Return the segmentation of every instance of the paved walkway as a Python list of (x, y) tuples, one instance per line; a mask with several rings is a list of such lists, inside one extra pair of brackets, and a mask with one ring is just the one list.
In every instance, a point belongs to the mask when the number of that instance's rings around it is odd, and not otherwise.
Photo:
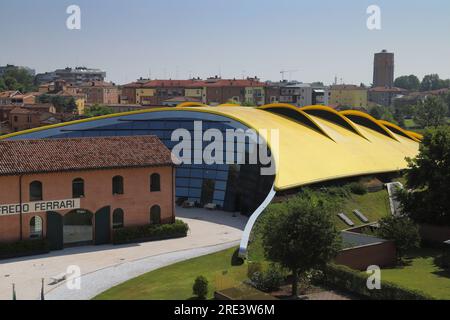
[[(200, 209), (187, 209), (177, 208), (177, 216), (189, 224), (190, 228), (189, 236), (185, 238), (118, 246), (111, 245), (78, 247), (52, 252), (45, 255), (0, 261), (0, 299), (11, 299), (12, 294), (11, 287), (12, 283), (16, 284), (17, 299), (39, 299), (41, 283), (41, 278), (45, 279), (45, 290), (47, 299), (89, 299), (110, 287), (149, 271), (184, 260), (218, 251), (238, 245), (247, 220), (244, 216), (233, 217), (232, 213), (219, 212)], [(77, 265), (81, 270), (81, 290), (68, 290), (64, 282), (55, 286), (49, 285), (50, 278), (67, 271), (67, 267)]]

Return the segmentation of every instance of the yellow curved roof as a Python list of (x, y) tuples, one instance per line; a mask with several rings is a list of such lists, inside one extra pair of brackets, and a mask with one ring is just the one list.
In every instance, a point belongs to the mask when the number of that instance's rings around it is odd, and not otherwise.
[[(281, 115), (271, 111), (267, 108), (216, 106), (218, 107), (196, 106), (169, 108), (158, 108), (140, 111), (129, 112), (76, 121), (76, 123), (133, 114), (162, 111), (180, 111), (203, 112), (225, 116), (240, 122), (258, 131), (268, 142), (276, 161), (276, 171), (275, 186), (276, 190), (283, 190), (319, 182), (354, 176), (396, 171), (407, 168), (406, 157), (413, 157), (417, 155), (419, 147), (419, 143), (413, 139), (394, 133), (375, 119), (369, 117), (370, 121), (374, 121), (387, 132), (384, 134), (365, 126), (353, 122), (346, 117), (348, 122), (356, 130), (351, 130), (333, 121), (307, 113), (312, 107), (298, 108), (286, 105), (282, 106), (278, 105), (276, 108), (296, 109), (299, 113), (306, 117), (293, 119), (285, 115)], [(0, 137), (2, 139), (27, 133), (74, 124), (72, 122), (39, 128)], [(278, 147), (270, 138), (271, 130), (278, 130)], [(314, 123), (320, 130), (313, 129), (308, 121)], [(341, 112), (342, 116), (348, 115), (348, 112)], [(335, 113), (326, 108), (330, 112)]]

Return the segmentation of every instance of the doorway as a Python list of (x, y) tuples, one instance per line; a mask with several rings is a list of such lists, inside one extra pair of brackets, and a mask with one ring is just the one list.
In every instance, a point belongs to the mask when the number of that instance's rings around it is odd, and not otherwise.
[(63, 240), (64, 246), (70, 246), (85, 245), (92, 244), (94, 239), (93, 232), (93, 215), (90, 211), (82, 209), (78, 209), (70, 212), (63, 216)]

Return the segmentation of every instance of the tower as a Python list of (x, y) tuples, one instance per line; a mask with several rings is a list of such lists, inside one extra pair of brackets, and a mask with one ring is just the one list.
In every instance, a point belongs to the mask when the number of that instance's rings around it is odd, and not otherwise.
[(390, 88), (394, 86), (394, 53), (390, 53), (386, 50), (382, 50), (382, 52), (375, 54), (374, 61), (373, 87), (386, 87)]

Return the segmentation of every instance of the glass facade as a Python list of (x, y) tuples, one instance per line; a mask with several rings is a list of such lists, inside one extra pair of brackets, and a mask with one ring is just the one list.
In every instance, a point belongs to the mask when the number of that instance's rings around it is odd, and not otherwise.
[[(225, 138), (227, 129), (249, 129), (244, 125), (237, 121), (218, 115), (203, 112), (189, 111), (159, 111), (120, 116), (93, 121), (79, 123), (45, 130), (14, 137), (11, 139), (62, 138), (108, 136), (156, 135), (171, 151), (180, 141), (172, 141), (172, 133), (177, 129), (183, 129), (188, 130), (192, 138), (191, 148), (193, 163), (179, 165), (176, 169), (176, 197), (178, 205), (186, 200), (202, 206), (208, 203), (213, 203), (224, 210), (231, 211), (240, 211), (245, 214), (250, 214), (255, 210), (268, 194), (273, 184), (274, 176), (260, 176), (260, 165), (218, 164), (206, 164), (203, 152), (207, 146), (211, 143), (194, 134), (195, 122), (201, 121), (202, 133), (209, 129), (218, 129)], [(244, 146), (237, 141), (234, 142), (234, 164), (239, 159), (246, 159), (251, 151), (249, 145), (250, 138), (246, 137)], [(217, 147), (216, 152), (222, 152), (222, 159), (226, 159), (226, 145), (221, 149)]]

